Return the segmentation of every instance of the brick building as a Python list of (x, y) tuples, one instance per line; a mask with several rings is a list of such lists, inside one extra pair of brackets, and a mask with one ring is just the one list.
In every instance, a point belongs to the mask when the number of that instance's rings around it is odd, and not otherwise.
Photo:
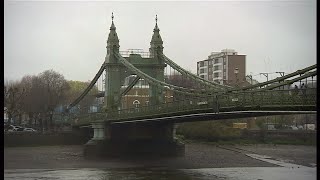
[(229, 49), (225, 49), (220, 52), (212, 52), (208, 57), (208, 59), (197, 62), (197, 75), (207, 80), (216, 82), (221, 84), (232, 85), (244, 86), (249, 84), (246, 79), (246, 55), (239, 55), (235, 50)]
[[(149, 85), (144, 79), (140, 79), (131, 89), (127, 94), (122, 97), (122, 109), (125, 109), (138, 107), (145, 106), (149, 105)], [(164, 91), (164, 99), (165, 103), (168, 102), (172, 102), (173, 100), (173, 92), (171, 91)], [(135, 79), (136, 75), (131, 75), (126, 78), (125, 81), (124, 85), (122, 86), (121, 87), (122, 90), (125, 90), (130, 83)]]

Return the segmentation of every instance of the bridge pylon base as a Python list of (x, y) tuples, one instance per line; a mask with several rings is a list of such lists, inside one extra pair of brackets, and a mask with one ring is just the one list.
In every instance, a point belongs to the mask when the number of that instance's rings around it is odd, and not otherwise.
[[(132, 124), (128, 125), (124, 125), (114, 126), (106, 125), (104, 130), (99, 130), (105, 132), (105, 135), (102, 140), (101, 133), (96, 136), (85, 144), (84, 149), (84, 156), (87, 158), (114, 157), (133, 156), (157, 156), (155, 157), (164, 156), (184, 156), (185, 152), (185, 145), (177, 139), (174, 138), (175, 130), (174, 124), (136, 124)], [(101, 126), (96, 126), (96, 128), (101, 128)], [(100, 132), (98, 130), (94, 132)]]
[(145, 141), (141, 140), (137, 141), (119, 142), (114, 142), (110, 140), (91, 140), (85, 144), (84, 149), (84, 154), (85, 158), (96, 158), (107, 157), (140, 156), (163, 156), (167, 157), (174, 156), (174, 157), (179, 156), (184, 156), (185, 152), (185, 145), (178, 141), (169, 142)]

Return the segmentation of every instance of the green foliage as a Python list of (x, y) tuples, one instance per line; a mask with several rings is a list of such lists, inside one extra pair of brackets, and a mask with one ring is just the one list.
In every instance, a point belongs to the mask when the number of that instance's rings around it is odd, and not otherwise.
[[(70, 104), (72, 102), (81, 95), (88, 86), (89, 86), (90, 82), (72, 81), (71, 79), (69, 82), (68, 80), (69, 88), (70, 86), (68, 93), (68, 103)], [(94, 86), (88, 93), (79, 103), (82, 112), (87, 112), (88, 109), (90, 105), (94, 102), (95, 98), (95, 96), (98, 92), (98, 90), (96, 86)]]
[(282, 139), (266, 138), (265, 143), (269, 144), (273, 144), (290, 145), (307, 145), (316, 146), (317, 144), (318, 143), (314, 140), (310, 139), (305, 140), (299, 139), (285, 139), (287, 140)]
[(264, 125), (265, 120), (263, 119), (256, 119), (256, 125), (261, 129), (265, 129), (266, 127)]
[[(69, 93), (72, 95), (80, 95), (88, 86), (90, 82), (86, 82), (76, 81), (69, 80), (71, 81), (68, 81), (68, 83), (70, 87)], [(93, 87), (89, 92), (88, 95), (94, 95), (98, 93), (98, 91), (97, 87)]]
[(225, 140), (240, 138), (241, 134), (241, 130), (237, 129), (235, 129), (227, 125), (223, 122), (213, 121), (208, 121), (204, 122), (197, 122), (185, 123), (180, 125), (177, 130), (177, 134), (183, 135), (185, 138), (192, 139), (200, 139), (212, 141)]
[[(317, 143), (315, 137), (311, 137), (307, 136), (303, 137), (296, 137), (292, 138), (291, 136), (285, 137), (280, 137), (276, 136), (268, 135), (266, 129), (260, 129), (258, 136), (252, 136), (248, 134), (248, 130), (244, 129), (245, 130), (235, 129), (231, 128), (230, 122), (225, 120), (223, 121), (215, 121), (197, 122), (183, 123), (179, 126), (177, 130), (177, 134), (176, 138), (186, 143), (194, 142), (215, 145), (231, 145), (240, 144), (244, 145), (249, 144), (260, 144), (258, 143), (267, 144), (280, 144), (303, 145), (310, 145), (315, 146)], [(256, 119), (263, 121), (264, 117), (260, 119)]]

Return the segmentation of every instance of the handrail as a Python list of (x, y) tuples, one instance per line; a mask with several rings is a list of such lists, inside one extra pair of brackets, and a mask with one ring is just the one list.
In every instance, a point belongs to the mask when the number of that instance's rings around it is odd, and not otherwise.
[(317, 70), (314, 71), (310, 72), (309, 72), (303, 75), (293, 79), (289, 80), (286, 81), (272, 86), (268, 86), (268, 87), (262, 89), (271, 90), (275, 88), (280, 87), (284, 85), (288, 85), (303, 79), (313, 76), (317, 75)]
[(238, 91), (242, 90), (253, 89), (259, 87), (260, 87), (277, 82), (283, 81), (291, 77), (293, 77), (304, 73), (314, 69), (318, 67), (317, 66), (316, 64), (311, 66), (310, 66), (301, 70), (297, 70), (296, 72), (285, 75), (286, 76), (276, 78), (272, 80), (260, 83), (253, 85), (240, 88), (236, 88), (228, 90), (229, 92), (232, 91)]
[(261, 92), (242, 91), (242, 93), (238, 93), (225, 94), (217, 96), (210, 96), (199, 98), (200, 97), (195, 98), (185, 99), (181, 101), (176, 101), (164, 104), (155, 105), (149, 106), (143, 106), (139, 108), (132, 108), (124, 109), (120, 110), (110, 111), (106, 113), (93, 113), (82, 117), (88, 120), (92, 120), (96, 119), (103, 120), (101, 119), (110, 120), (118, 120), (133, 119), (159, 116), (160, 115), (164, 115), (188, 112), (196, 113), (204, 110), (213, 111), (217, 108), (217, 112), (226, 108), (248, 108), (248, 107), (261, 109), (259, 108), (264, 107), (288, 106), (288, 108), (292, 108), (292, 106), (316, 106), (316, 100), (314, 97), (316, 94), (316, 88), (309, 88), (300, 94), (296, 93), (293, 89), (287, 90), (268, 90)]

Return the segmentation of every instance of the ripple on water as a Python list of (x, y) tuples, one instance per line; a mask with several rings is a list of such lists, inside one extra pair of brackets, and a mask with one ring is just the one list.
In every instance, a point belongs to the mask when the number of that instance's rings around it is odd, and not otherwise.
[(316, 179), (316, 168), (299, 168), (277, 167), (247, 167), (243, 168), (214, 168), (192, 169), (171, 170), (159, 169), (56, 169), (52, 170), (44, 169), (33, 169), (5, 170), (4, 179), (27, 180), (40, 180), (44, 179), (55, 180), (116, 180), (120, 179), (141, 180), (157, 179), (190, 180), (192, 179), (201, 180), (255, 180), (259, 179), (264, 180), (282, 180), (291, 179), (295, 180), (306, 179), (311, 180)]

